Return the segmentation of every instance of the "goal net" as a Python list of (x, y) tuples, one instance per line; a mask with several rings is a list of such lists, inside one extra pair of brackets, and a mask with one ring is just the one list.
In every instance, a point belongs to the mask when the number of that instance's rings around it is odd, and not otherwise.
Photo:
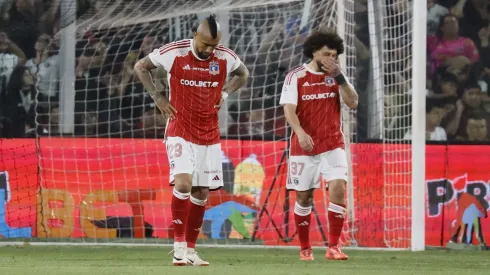
[[(172, 243), (173, 233), (170, 205), (172, 189), (169, 185), (169, 165), (162, 139), (166, 123), (134, 75), (133, 68), (136, 61), (162, 45), (176, 40), (190, 38), (201, 20), (210, 14), (215, 14), (223, 32), (222, 43), (236, 52), (249, 69), (251, 76), (247, 86), (229, 97), (219, 113), (222, 138), (222, 158), (225, 187), (210, 195), (199, 242), (216, 244), (298, 245), (293, 217), (295, 194), (285, 191), (287, 167), (287, 138), (290, 134), (279, 101), (283, 81), (288, 71), (307, 61), (302, 55), (302, 43), (311, 30), (334, 29), (344, 38), (346, 50), (340, 61), (354, 86), (360, 85), (370, 92), (360, 90), (362, 115), (343, 107), (343, 125), (350, 161), (348, 192), (348, 215), (342, 238), (345, 246), (395, 248), (408, 248), (410, 239), (410, 151), (406, 145), (400, 145), (402, 130), (409, 126), (408, 102), (397, 98), (407, 95), (409, 77), (406, 73), (411, 48), (404, 22), (410, 22), (410, 14), (406, 9), (395, 13), (386, 13), (391, 7), (378, 3), (370, 10), (390, 22), (386, 25), (380, 20), (355, 22), (357, 4), (367, 7), (366, 1), (344, 0), (265, 0), (259, 1), (243, 0), (149, 1), (111, 0), (98, 2), (80, 14), (75, 21), (63, 17), (69, 8), (61, 6), (60, 57), (63, 93), (59, 104), (53, 103), (47, 113), (38, 113), (38, 117), (50, 117), (37, 123), (45, 132), (36, 139), (39, 173), (37, 188), (29, 187), (29, 195), (37, 206), (24, 209), (5, 210), (11, 220), (24, 220), (16, 225), (32, 228), (31, 237), (51, 241), (57, 240), (94, 242)], [(328, 223), (327, 219), (328, 191), (322, 188), (315, 192), (313, 222), (311, 240), (316, 247), (328, 244)], [(168, 91), (165, 72), (157, 70), (151, 73), (158, 87)], [(384, 140), (383, 145), (357, 143), (358, 139), (371, 138)], [(386, 37), (371, 35), (371, 42), (360, 37), (373, 31), (386, 33)], [(70, 52), (70, 41), (75, 41), (74, 52)], [(368, 48), (376, 43), (379, 53)], [(374, 81), (368, 81), (370, 73), (375, 73)], [(67, 79), (74, 79), (71, 90)], [(369, 14), (361, 8), (357, 13)]]

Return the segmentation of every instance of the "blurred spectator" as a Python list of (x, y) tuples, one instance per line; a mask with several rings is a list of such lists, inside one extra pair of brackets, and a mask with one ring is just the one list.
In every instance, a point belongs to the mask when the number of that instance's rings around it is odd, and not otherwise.
[(97, 42), (92, 45), (87, 45), (83, 53), (78, 59), (76, 70), (75, 91), (75, 110), (76, 114), (75, 119), (75, 133), (81, 133), (85, 131), (82, 123), (84, 114), (89, 111), (102, 112), (99, 114), (99, 118), (103, 123), (99, 124), (100, 130), (96, 133), (104, 134), (108, 132), (108, 125), (109, 113), (107, 97), (107, 87), (98, 79), (101, 74), (102, 66), (105, 56), (105, 46), (98, 46), (98, 44), (104, 42)]
[(449, 65), (446, 67), (440, 67), (436, 72), (435, 77), (436, 75), (437, 78), (438, 74), (443, 74), (444, 72), (448, 72), (452, 74), (457, 77), (460, 87), (464, 87), (468, 82), (469, 81), (471, 81), (470, 77), (472, 77), (471, 72), (472, 67), (471, 63), (469, 59), (463, 56), (459, 56), (451, 59), (451, 62), (447, 64)]
[[(311, 26), (305, 26), (300, 29), (300, 19), (296, 17), (290, 17), (285, 22), (282, 18), (274, 22), (270, 30), (262, 39), (258, 50), (254, 60), (248, 60), (248, 62), (253, 61), (251, 79), (251, 86), (253, 93), (252, 97), (256, 99), (262, 98), (262, 105), (260, 108), (265, 109), (265, 128), (269, 136), (284, 137), (285, 124), (282, 112), (282, 107), (278, 104), (282, 87), (286, 74), (295, 67), (299, 66), (305, 61), (302, 51), (302, 44), (305, 40)], [(284, 124), (281, 131), (274, 127), (277, 122), (280, 125)]]
[(77, 18), (78, 18), (83, 15), (88, 11), (89, 11), (94, 4), (99, 1), (87, 0), (77, 0)]
[(482, 107), (481, 94), (481, 87), (477, 84), (470, 84), (463, 90), (460, 99), (457, 100), (455, 109), (449, 117), (443, 123), (446, 129), (448, 136), (455, 137), (466, 137), (466, 131), (468, 119), (471, 116), (476, 113), (481, 113), (485, 111)]
[[(427, 102), (426, 107), (426, 140), (433, 141), (446, 141), (447, 139), (446, 131), (440, 125), (443, 118), (445, 114), (444, 106), (439, 106), (431, 102)], [(412, 133), (410, 128), (406, 133), (404, 137), (405, 140), (410, 140), (412, 137)]]
[(19, 46), (26, 55), (28, 59), (35, 57), (35, 52), (32, 46), (34, 45), (37, 38), (43, 27), (40, 20), (44, 9), (43, 6), (43, 1), (27, 0), (15, 0), (10, 2), (10, 9), (4, 12), (2, 25), (6, 26), (9, 31), (9, 36), (12, 41)]
[(50, 109), (49, 116), (48, 125), (47, 129), (44, 130), (47, 131), (50, 136), (55, 136), (60, 134), (60, 110), (59, 106), (55, 105)]
[(12, 131), (13, 125), (14, 124), (10, 119), (6, 117), (0, 116), (0, 138), (15, 138), (14, 134), (14, 131)]
[[(162, 20), (121, 26), (120, 22), (128, 23), (136, 7), (157, 7), (155, 2), (77, 0), (77, 16), (84, 16), (77, 31), (81, 38), (77, 42), (75, 128), (75, 135), (106, 137), (161, 137), (166, 123), (131, 70), (134, 62), (170, 40), (185, 38), (198, 21), (198, 15), (192, 14), (180, 17), (180, 30), (176, 30), (172, 20)], [(427, 109), (427, 140), (463, 140), (483, 142), (488, 139), (488, 122), (490, 111), (490, 49), (489, 0), (427, 0), (428, 10), (427, 29), (428, 78)], [(330, 1), (314, 0), (308, 24), (301, 28), (300, 16), (285, 9), (278, 18), (267, 8), (253, 8), (258, 14), (231, 15), (230, 26), (237, 29), (230, 32), (230, 48), (237, 49), (252, 74), (247, 88), (230, 96), (228, 101), (227, 125), (220, 125), (224, 137), (246, 138), (250, 137), (279, 138), (286, 136), (286, 124), (278, 99), (286, 73), (305, 61), (302, 52), (302, 43), (310, 30), (334, 26), (335, 18), (324, 10), (329, 9)], [(25, 136), (34, 132), (33, 110), (38, 112), (38, 133), (59, 134), (59, 118), (58, 97), (60, 72), (55, 40), (59, 40), (59, 34), (52, 34), (59, 26), (61, 0), (0, 0), (1, 27), (8, 32), (0, 32), (0, 89), (1, 129), (6, 129), (18, 136)], [(411, 11), (408, 7), (411, 0), (381, 0), (377, 14), (384, 16), (383, 36), (384, 112), (384, 138), (397, 140), (410, 138), (411, 112), (410, 84), (411, 74)], [(373, 84), (367, 5), (367, 0), (356, 0), (353, 4), (356, 18), (355, 35), (346, 36), (348, 65), (347, 71), (353, 78), (361, 99), (357, 112), (350, 114), (358, 126), (356, 136), (366, 137), (371, 119), (378, 119), (371, 108), (374, 99), (370, 96)], [(151, 73), (158, 88), (164, 91), (168, 90), (165, 71), (156, 70)], [(38, 106), (34, 110), (32, 97), (35, 92), (23, 65), (28, 57), (26, 66), (33, 75), (38, 92)], [(257, 24), (241, 24), (245, 21)]]
[(138, 59), (140, 59), (150, 54), (154, 49), (160, 47), (161, 43), (158, 38), (156, 32), (152, 31), (146, 35), (143, 39), (139, 48), (139, 54)]
[(468, 117), (466, 124), (465, 136), (459, 136), (455, 139), (460, 140), (466, 140), (472, 142), (486, 142), (490, 141), (489, 137), (488, 126), (488, 120), (481, 114), (476, 113)]
[(151, 106), (146, 109), (140, 119), (138, 125), (138, 129), (134, 133), (134, 137), (147, 138), (163, 138), (165, 132), (166, 122), (165, 118), (161, 115), (160, 111), (155, 108), (155, 106)]
[(137, 60), (137, 54), (134, 52), (128, 54), (121, 68), (113, 70), (105, 73), (105, 76), (101, 77), (101, 83), (107, 87), (110, 103), (110, 108), (119, 111), (119, 116), (123, 119), (125, 124), (129, 126), (135, 123), (137, 118), (141, 117), (143, 109), (145, 91), (143, 86), (136, 78), (133, 71), (134, 66)]
[[(151, 31), (146, 35), (144, 36), (139, 47), (137, 51), (130, 52), (127, 56), (136, 54), (137, 60), (141, 59), (148, 55), (155, 49), (162, 45), (162, 41), (158, 37), (156, 31)], [(166, 73), (163, 69), (159, 68), (152, 71), (152, 75), (156, 85), (158, 89), (166, 91), (168, 86)], [(146, 100), (147, 101), (151, 100), (148, 97)], [(131, 59), (135, 59), (132, 56)]]
[(94, 137), (98, 135), (98, 113), (95, 111), (91, 110), (87, 110), (87, 111), (80, 114), (79, 113), (81, 123), (80, 127), (77, 127), (78, 131), (75, 135), (90, 137)]
[[(264, 126), (266, 120), (265, 117), (265, 111), (263, 107), (261, 101), (255, 101), (252, 105), (249, 111), (244, 111), (239, 113), (237, 123), (234, 123), (229, 126), (227, 134), (228, 137), (236, 138), (245, 137), (258, 137), (262, 138), (266, 134), (266, 130)], [(270, 132), (268, 136), (272, 136)]]
[(445, 72), (434, 84), (433, 91), (430, 92), (428, 96), (429, 98), (438, 99), (443, 99), (454, 100), (455, 103), (458, 96), (459, 82), (457, 77), (449, 72)]
[(53, 47), (50, 36), (46, 34), (41, 34), (37, 40), (34, 46), (36, 52), (36, 56), (26, 62), (26, 67), (28, 67), (30, 71), (36, 78), (36, 87), (39, 93), (38, 99), (42, 102), (52, 102), (57, 103), (58, 101), (60, 68), (59, 57)]
[[(44, 1), (44, 5), (40, 6), (40, 8), (43, 8), (43, 13), (40, 19), (41, 27), (41, 33), (47, 33), (53, 36), (54, 32), (53, 31), (57, 24), (60, 18), (60, 7), (62, 0), (51, 0), (47, 1)], [(81, 6), (85, 1), (76, 0), (77, 10), (78, 10), (83, 6)]]
[[(352, 125), (356, 125), (356, 127), (351, 128), (356, 137), (354, 140), (361, 141), (367, 139), (370, 126), (369, 119), (369, 112), (370, 106), (369, 102), (370, 92), (369, 82), (372, 71), (370, 61), (371, 53), (369, 47), (369, 32), (368, 15), (367, 0), (354, 1), (355, 19), (354, 48), (356, 54), (355, 59), (355, 67), (351, 68), (355, 75), (354, 79), (350, 79), (356, 86), (359, 97), (359, 104), (355, 114), (351, 113), (355, 120), (351, 120)], [(350, 50), (348, 46), (346, 50)]]
[(489, 4), (487, 0), (459, 0), (451, 9), (451, 13), (455, 15), (459, 20), (461, 27), (461, 32), (467, 37), (471, 39), (476, 42), (478, 41), (478, 32), (483, 28), (488, 27), (489, 22), (489, 18), (488, 14), (489, 10)]
[(252, 86), (254, 90), (255, 96), (271, 98), (266, 103), (264, 107), (266, 108), (274, 106), (278, 103), (280, 93), (282, 88), (282, 84), (285, 76), (291, 69), (302, 64), (303, 59), (302, 48), (301, 46), (307, 35), (307, 28), (299, 29), (300, 20), (296, 18), (289, 18), (286, 23), (281, 18), (273, 24), (269, 32), (263, 38), (260, 44), (254, 64)]
[(384, 123), (385, 134), (385, 138), (399, 140), (405, 136), (406, 132), (410, 127), (411, 123), (410, 119), (411, 119), (410, 113), (411, 107), (409, 103), (409, 94), (400, 92), (408, 90), (406, 86), (402, 84), (396, 84), (387, 86), (384, 92), (384, 121), (378, 123)]
[(436, 3), (436, 0), (427, 0), (427, 6), (428, 10), (427, 19), (427, 31), (428, 35), (436, 35), (437, 33), (439, 28), (440, 18), (448, 14), (449, 10), (445, 7)]
[(6, 100), (8, 105), (4, 110), (4, 116), (10, 119), (14, 123), (11, 129), (13, 136), (18, 137), (24, 137), (26, 132), (32, 129), (35, 129), (35, 109), (36, 91), (34, 87), (34, 77), (26, 67), (17, 67), (12, 73), (7, 90), (7, 95)]
[(434, 73), (436, 69), (443, 65), (450, 67), (454, 66), (454, 63), (459, 61), (458, 57), (462, 56), (467, 58), (472, 63), (476, 62), (480, 57), (477, 49), (473, 41), (468, 38), (459, 35), (459, 24), (457, 19), (454, 15), (448, 14), (440, 18), (439, 32), (434, 36), (428, 36), (428, 40), (427, 43), (429, 56), (431, 60), (431, 72)]
[[(432, 88), (428, 95), (428, 102), (436, 100), (443, 105), (446, 115), (442, 120), (441, 126), (445, 128), (449, 139), (453, 140), (484, 141), (482, 137), (477, 134), (476, 128), (485, 126), (490, 113), (490, 99), (489, 95), (490, 73), (490, 50), (489, 1), (481, 0), (458, 0), (432, 1), (428, 0), (429, 11), (428, 24), (429, 28), (436, 20), (440, 20), (438, 32), (433, 36), (428, 30), (428, 56), (431, 63), (430, 68), (432, 80)], [(447, 7), (449, 13), (445, 12)]]
[(247, 135), (250, 136), (258, 136), (262, 137), (265, 133), (264, 125), (265, 119), (265, 112), (263, 108), (255, 108), (257, 109), (252, 109), (247, 115), (248, 120), (246, 124), (247, 131)]
[(0, 95), (4, 95), (0, 97), (1, 100), (5, 96), (3, 91), (5, 91), (11, 74), (14, 69), (18, 66), (24, 64), (25, 60), (25, 56), (23, 52), (18, 48), (16, 44), (10, 41), (6, 33), (0, 30)]

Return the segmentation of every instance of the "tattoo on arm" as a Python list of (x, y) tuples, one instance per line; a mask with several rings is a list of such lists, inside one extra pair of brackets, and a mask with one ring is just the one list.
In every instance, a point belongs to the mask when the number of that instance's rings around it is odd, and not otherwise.
[(358, 95), (353, 86), (349, 83), (344, 84), (340, 86), (340, 91), (342, 98), (344, 102), (349, 108), (353, 109), (357, 107), (358, 103)]
[(161, 92), (157, 88), (155, 84), (152, 79), (151, 70), (157, 68), (153, 63), (148, 56), (146, 56), (135, 64), (134, 70), (140, 81), (143, 85), (152, 98), (155, 99), (158, 97), (163, 96)]
[(245, 85), (249, 76), (249, 72), (245, 65), (242, 62), (240, 65), (235, 71), (231, 72), (231, 74), (233, 77), (229, 82), (224, 85), (223, 91), (224, 91), (228, 93), (233, 93), (244, 85)]

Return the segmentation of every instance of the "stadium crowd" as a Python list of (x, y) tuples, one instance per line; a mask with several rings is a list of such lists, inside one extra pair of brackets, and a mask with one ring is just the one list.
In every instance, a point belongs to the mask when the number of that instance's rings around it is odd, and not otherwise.
[(458, 140), (478, 142), (489, 142), (490, 102), (489, 91), (490, 77), (490, 6), (488, 1), (482, 0), (432, 1), (428, 0), (428, 35), (427, 46), (428, 64), (427, 68), (430, 86), (427, 95), (427, 140)]
[[(485, 0), (427, 0), (428, 7), (427, 36), (427, 141), (468, 141), (485, 142), (489, 140), (490, 104), (490, 4)], [(187, 31), (187, 37), (171, 36), (172, 30), (162, 21), (132, 26), (101, 28), (97, 31), (85, 31), (76, 38), (75, 124), (74, 135), (79, 136), (161, 138), (166, 122), (157, 111), (133, 72), (134, 63), (155, 48), (176, 39), (189, 38), (198, 22), (197, 15), (184, 17), (180, 20)], [(3, 0), (0, 4), (0, 137), (27, 137), (37, 135), (60, 135), (59, 125), (60, 111), (59, 100), (62, 87), (60, 45), (60, 0)], [(230, 138), (257, 137), (278, 140), (287, 136), (282, 110), (278, 103), (282, 85), (286, 72), (305, 61), (300, 48), (308, 29), (299, 29), (299, 20), (294, 18), (267, 20), (267, 28), (262, 28), (255, 34), (258, 47), (237, 51), (252, 73), (248, 87), (230, 98), (221, 129), (223, 136)], [(382, 4), (387, 20), (386, 37), (391, 37), (384, 46), (384, 95), (385, 120), (384, 127), (386, 136), (395, 139), (410, 139), (410, 92), (423, 92), (399, 87), (411, 81), (410, 26), (404, 26), (400, 19), (409, 16), (408, 4), (410, 0), (384, 0)], [(355, 132), (358, 140), (368, 139), (368, 119), (370, 115), (368, 93), (372, 93), (371, 69), (372, 65), (366, 0), (355, 0), (354, 4), (356, 25), (355, 35), (349, 43), (355, 45), (355, 83), (360, 95), (360, 104), (356, 115), (352, 114), (356, 127)], [(92, 16), (94, 10), (111, 9), (103, 1), (77, 0), (77, 18)], [(230, 36), (230, 47), (237, 50), (246, 31), (235, 30)], [(168, 90), (164, 71), (154, 71), (154, 78), (161, 90)], [(324, 12), (320, 9), (309, 28), (321, 28), (325, 20)], [(400, 39), (400, 31), (406, 32), (406, 39)]]

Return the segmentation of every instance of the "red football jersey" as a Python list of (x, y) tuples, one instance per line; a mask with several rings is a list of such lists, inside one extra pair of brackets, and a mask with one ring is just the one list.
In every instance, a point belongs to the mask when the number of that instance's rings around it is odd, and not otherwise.
[(217, 46), (209, 58), (205, 60), (199, 58), (195, 52), (192, 39), (187, 39), (168, 44), (152, 52), (149, 57), (155, 66), (162, 67), (168, 72), (168, 79), (170, 95), (170, 101), (177, 111), (176, 117), (168, 122), (165, 133), (165, 137), (180, 137), (189, 142), (201, 145), (210, 145), (219, 143), (220, 139), (218, 120), (218, 109), (213, 107), (219, 102), (224, 84), (229, 73), (235, 70), (240, 66), (241, 62), (237, 55), (231, 50), (221, 45)]
[(344, 137), (341, 128), (341, 107), (339, 87), (334, 78), (324, 73), (314, 71), (310, 69), (305, 64), (290, 71), (286, 77), (281, 95), (280, 104), (292, 104), (297, 105), (296, 112), (301, 125), (305, 132), (311, 136), (314, 142), (313, 150), (310, 152), (303, 151), (299, 144), (297, 135), (293, 131), (290, 142), (290, 155), (294, 156), (307, 155), (316, 155), (339, 148), (344, 148)]

